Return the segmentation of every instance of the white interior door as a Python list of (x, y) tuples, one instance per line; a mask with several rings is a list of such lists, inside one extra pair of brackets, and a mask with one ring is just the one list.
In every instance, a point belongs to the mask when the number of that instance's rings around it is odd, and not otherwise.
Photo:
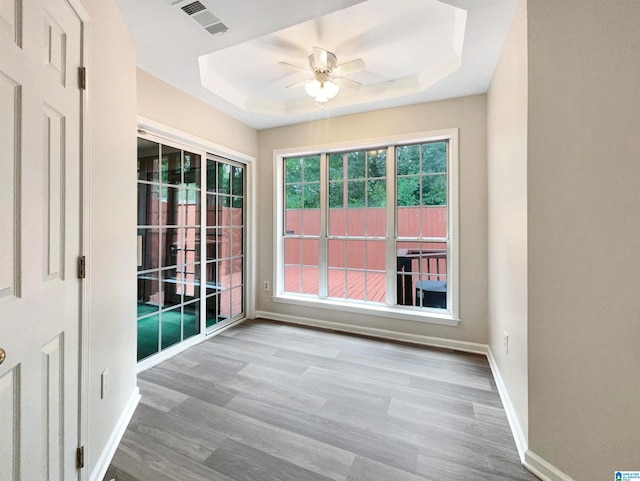
[(80, 288), (76, 265), (80, 249), (80, 165), (81, 99), (77, 73), (81, 60), (82, 23), (66, 0), (0, 0), (0, 346), (7, 355), (0, 366), (0, 481), (76, 480), (75, 453), (78, 440), (78, 413)]

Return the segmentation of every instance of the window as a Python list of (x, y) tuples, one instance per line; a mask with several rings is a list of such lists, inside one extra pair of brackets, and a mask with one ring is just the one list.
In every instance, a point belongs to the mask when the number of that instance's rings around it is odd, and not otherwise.
[(349, 149), (328, 149), (306, 153), (279, 151), (274, 154), (277, 169), (276, 188), (279, 206), (276, 251), (275, 299), (282, 302), (305, 303), (321, 302), (328, 307), (349, 307), (355, 310), (375, 309), (379, 312), (406, 313), (405, 318), (455, 319), (457, 315), (457, 131), (451, 130), (417, 138), (396, 140), (373, 146), (364, 145)]

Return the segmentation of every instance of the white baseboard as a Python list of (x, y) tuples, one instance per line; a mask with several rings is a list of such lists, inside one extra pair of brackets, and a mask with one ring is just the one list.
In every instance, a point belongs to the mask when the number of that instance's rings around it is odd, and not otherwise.
[(525, 459), (524, 466), (543, 481), (573, 481), (575, 480), (531, 451), (527, 450), (525, 454)]
[(486, 355), (488, 350), (486, 345), (477, 343), (425, 336), (417, 334), (405, 333), (370, 327), (325, 321), (321, 320), (264, 311), (255, 311), (255, 317), (295, 324), (304, 325), (343, 332), (368, 336), (378, 338), (412, 343), (427, 346), (443, 348), (472, 353)]
[(137, 386), (136, 386), (112, 431), (111, 435), (98, 460), (93, 470), (89, 479), (91, 481), (102, 481), (107, 471), (111, 461), (138, 404), (141, 397)]
[(487, 346), (487, 358), (501, 399), (506, 413), (507, 417), (516, 445), (519, 456), (522, 464), (525, 465), (525, 454), (528, 448), (528, 441), (523, 431), (507, 389), (497, 364), (490, 348)]

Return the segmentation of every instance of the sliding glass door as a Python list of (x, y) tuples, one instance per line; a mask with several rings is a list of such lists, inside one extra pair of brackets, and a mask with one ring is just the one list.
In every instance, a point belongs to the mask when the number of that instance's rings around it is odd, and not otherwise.
[(244, 270), (245, 262), (245, 174), (244, 166), (215, 156), (210, 156), (207, 160), (206, 223), (206, 328), (225, 320), (241, 318), (244, 314), (245, 280)]
[(244, 315), (245, 189), (244, 166), (221, 158), (207, 158), (204, 152), (196, 152), (141, 137), (138, 141), (138, 293), (137, 316), (138, 338), (138, 361), (145, 359), (184, 341)]

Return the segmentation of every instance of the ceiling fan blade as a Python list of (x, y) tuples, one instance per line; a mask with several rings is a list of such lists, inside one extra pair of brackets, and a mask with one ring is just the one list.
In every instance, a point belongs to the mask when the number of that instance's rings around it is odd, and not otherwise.
[(291, 88), (295, 88), (303, 86), (308, 82), (310, 81), (310, 79), (306, 79), (298, 82), (296, 82), (285, 87), (287, 89)]
[(319, 47), (313, 47), (313, 61), (315, 68), (320, 69), (327, 69), (327, 60), (328, 56), (326, 50)]
[(349, 75), (354, 73), (359, 72), (365, 69), (365, 62), (361, 59), (358, 59), (345, 63), (338, 66), (334, 69), (334, 74), (342, 76)]
[(333, 79), (333, 81), (338, 87), (346, 89), (357, 88), (363, 85), (359, 82), (354, 81), (349, 79), (338, 77)]
[(307, 74), (311, 74), (310, 73), (309, 69), (308, 69), (291, 64), (287, 62), (279, 62), (279, 64), (292, 70), (293, 70)]

